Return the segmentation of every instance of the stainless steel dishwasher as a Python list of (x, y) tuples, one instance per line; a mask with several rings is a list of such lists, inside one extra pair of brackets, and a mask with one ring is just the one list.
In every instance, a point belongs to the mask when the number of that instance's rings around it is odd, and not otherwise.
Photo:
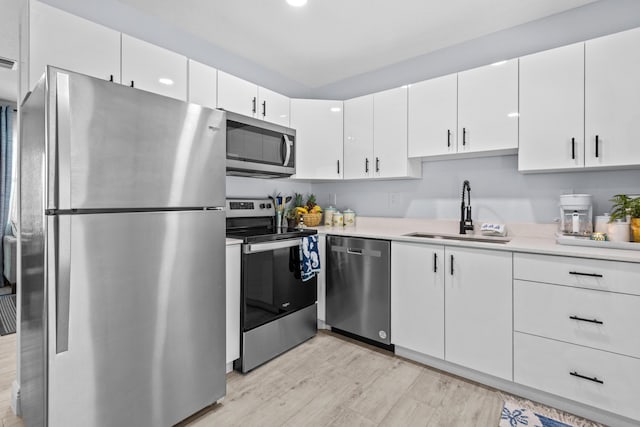
[(332, 328), (372, 340), (381, 344), (390, 345), (390, 241), (381, 240), (334, 236), (329, 235), (327, 241), (326, 321)]

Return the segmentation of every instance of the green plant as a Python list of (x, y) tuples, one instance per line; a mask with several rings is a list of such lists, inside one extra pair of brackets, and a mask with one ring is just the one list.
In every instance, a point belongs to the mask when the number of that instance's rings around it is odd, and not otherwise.
[(635, 197), (637, 198), (634, 198), (629, 201), (627, 211), (629, 215), (633, 218), (640, 218), (640, 197)]
[[(633, 199), (627, 195), (621, 194), (617, 194), (612, 199), (608, 200), (613, 203), (612, 208), (610, 214), (610, 223), (618, 219), (619, 219), (624, 221), (629, 213)], [(634, 200), (640, 199), (639, 197)]]

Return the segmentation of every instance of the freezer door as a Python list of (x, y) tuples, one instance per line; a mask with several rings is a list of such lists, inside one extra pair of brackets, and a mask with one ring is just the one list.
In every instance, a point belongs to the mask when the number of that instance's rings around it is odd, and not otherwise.
[(49, 154), (57, 159), (57, 171), (50, 173), (53, 199), (51, 208), (66, 209), (152, 208), (214, 206), (224, 206), (225, 186), (226, 121), (224, 112), (190, 104), (148, 92), (49, 67), (49, 82), (55, 111), (50, 115), (55, 124), (51, 134), (56, 135), (54, 147), (50, 147)]
[(225, 270), (224, 213), (219, 211), (184, 211), (178, 212), (86, 214), (49, 217), (51, 236), (57, 243), (55, 284), (51, 286), (49, 302), (49, 426), (170, 426), (222, 398), (225, 393)]

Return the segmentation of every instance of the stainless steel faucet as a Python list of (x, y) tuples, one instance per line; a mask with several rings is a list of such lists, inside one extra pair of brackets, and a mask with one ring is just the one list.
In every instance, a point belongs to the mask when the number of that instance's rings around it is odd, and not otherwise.
[[(464, 180), (462, 189), (461, 210), (461, 214), (459, 226), (460, 226), (460, 234), (466, 234), (467, 229), (468, 230), (472, 231), (474, 227), (471, 217), (470, 187), (469, 180)], [(465, 188), (467, 191), (467, 200), (468, 204), (465, 206)]]

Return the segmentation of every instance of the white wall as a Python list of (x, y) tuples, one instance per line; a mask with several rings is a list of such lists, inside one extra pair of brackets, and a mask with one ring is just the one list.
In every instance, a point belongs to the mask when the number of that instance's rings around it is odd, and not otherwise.
[(312, 184), (312, 189), (323, 207), (334, 203), (334, 198), (339, 209), (352, 208), (359, 216), (416, 217), (435, 219), (458, 219), (460, 215), (460, 199), (462, 183), (466, 179), (470, 180), (473, 221), (526, 222), (549, 223), (559, 216), (558, 202), (560, 193), (586, 193), (594, 195), (594, 215), (609, 211), (610, 205), (609, 199), (617, 193), (640, 194), (640, 169), (619, 171), (601, 171), (531, 174), (520, 174), (517, 170), (517, 156), (499, 156), (482, 158), (423, 162), (423, 178), (418, 180), (374, 181), (352, 181)]
[(243, 177), (238, 177), (228, 176), (226, 179), (226, 197), (251, 197), (251, 198), (266, 197), (280, 192), (282, 196), (293, 195), (294, 192), (306, 194), (311, 192), (311, 183), (295, 182), (288, 179), (262, 179)]

